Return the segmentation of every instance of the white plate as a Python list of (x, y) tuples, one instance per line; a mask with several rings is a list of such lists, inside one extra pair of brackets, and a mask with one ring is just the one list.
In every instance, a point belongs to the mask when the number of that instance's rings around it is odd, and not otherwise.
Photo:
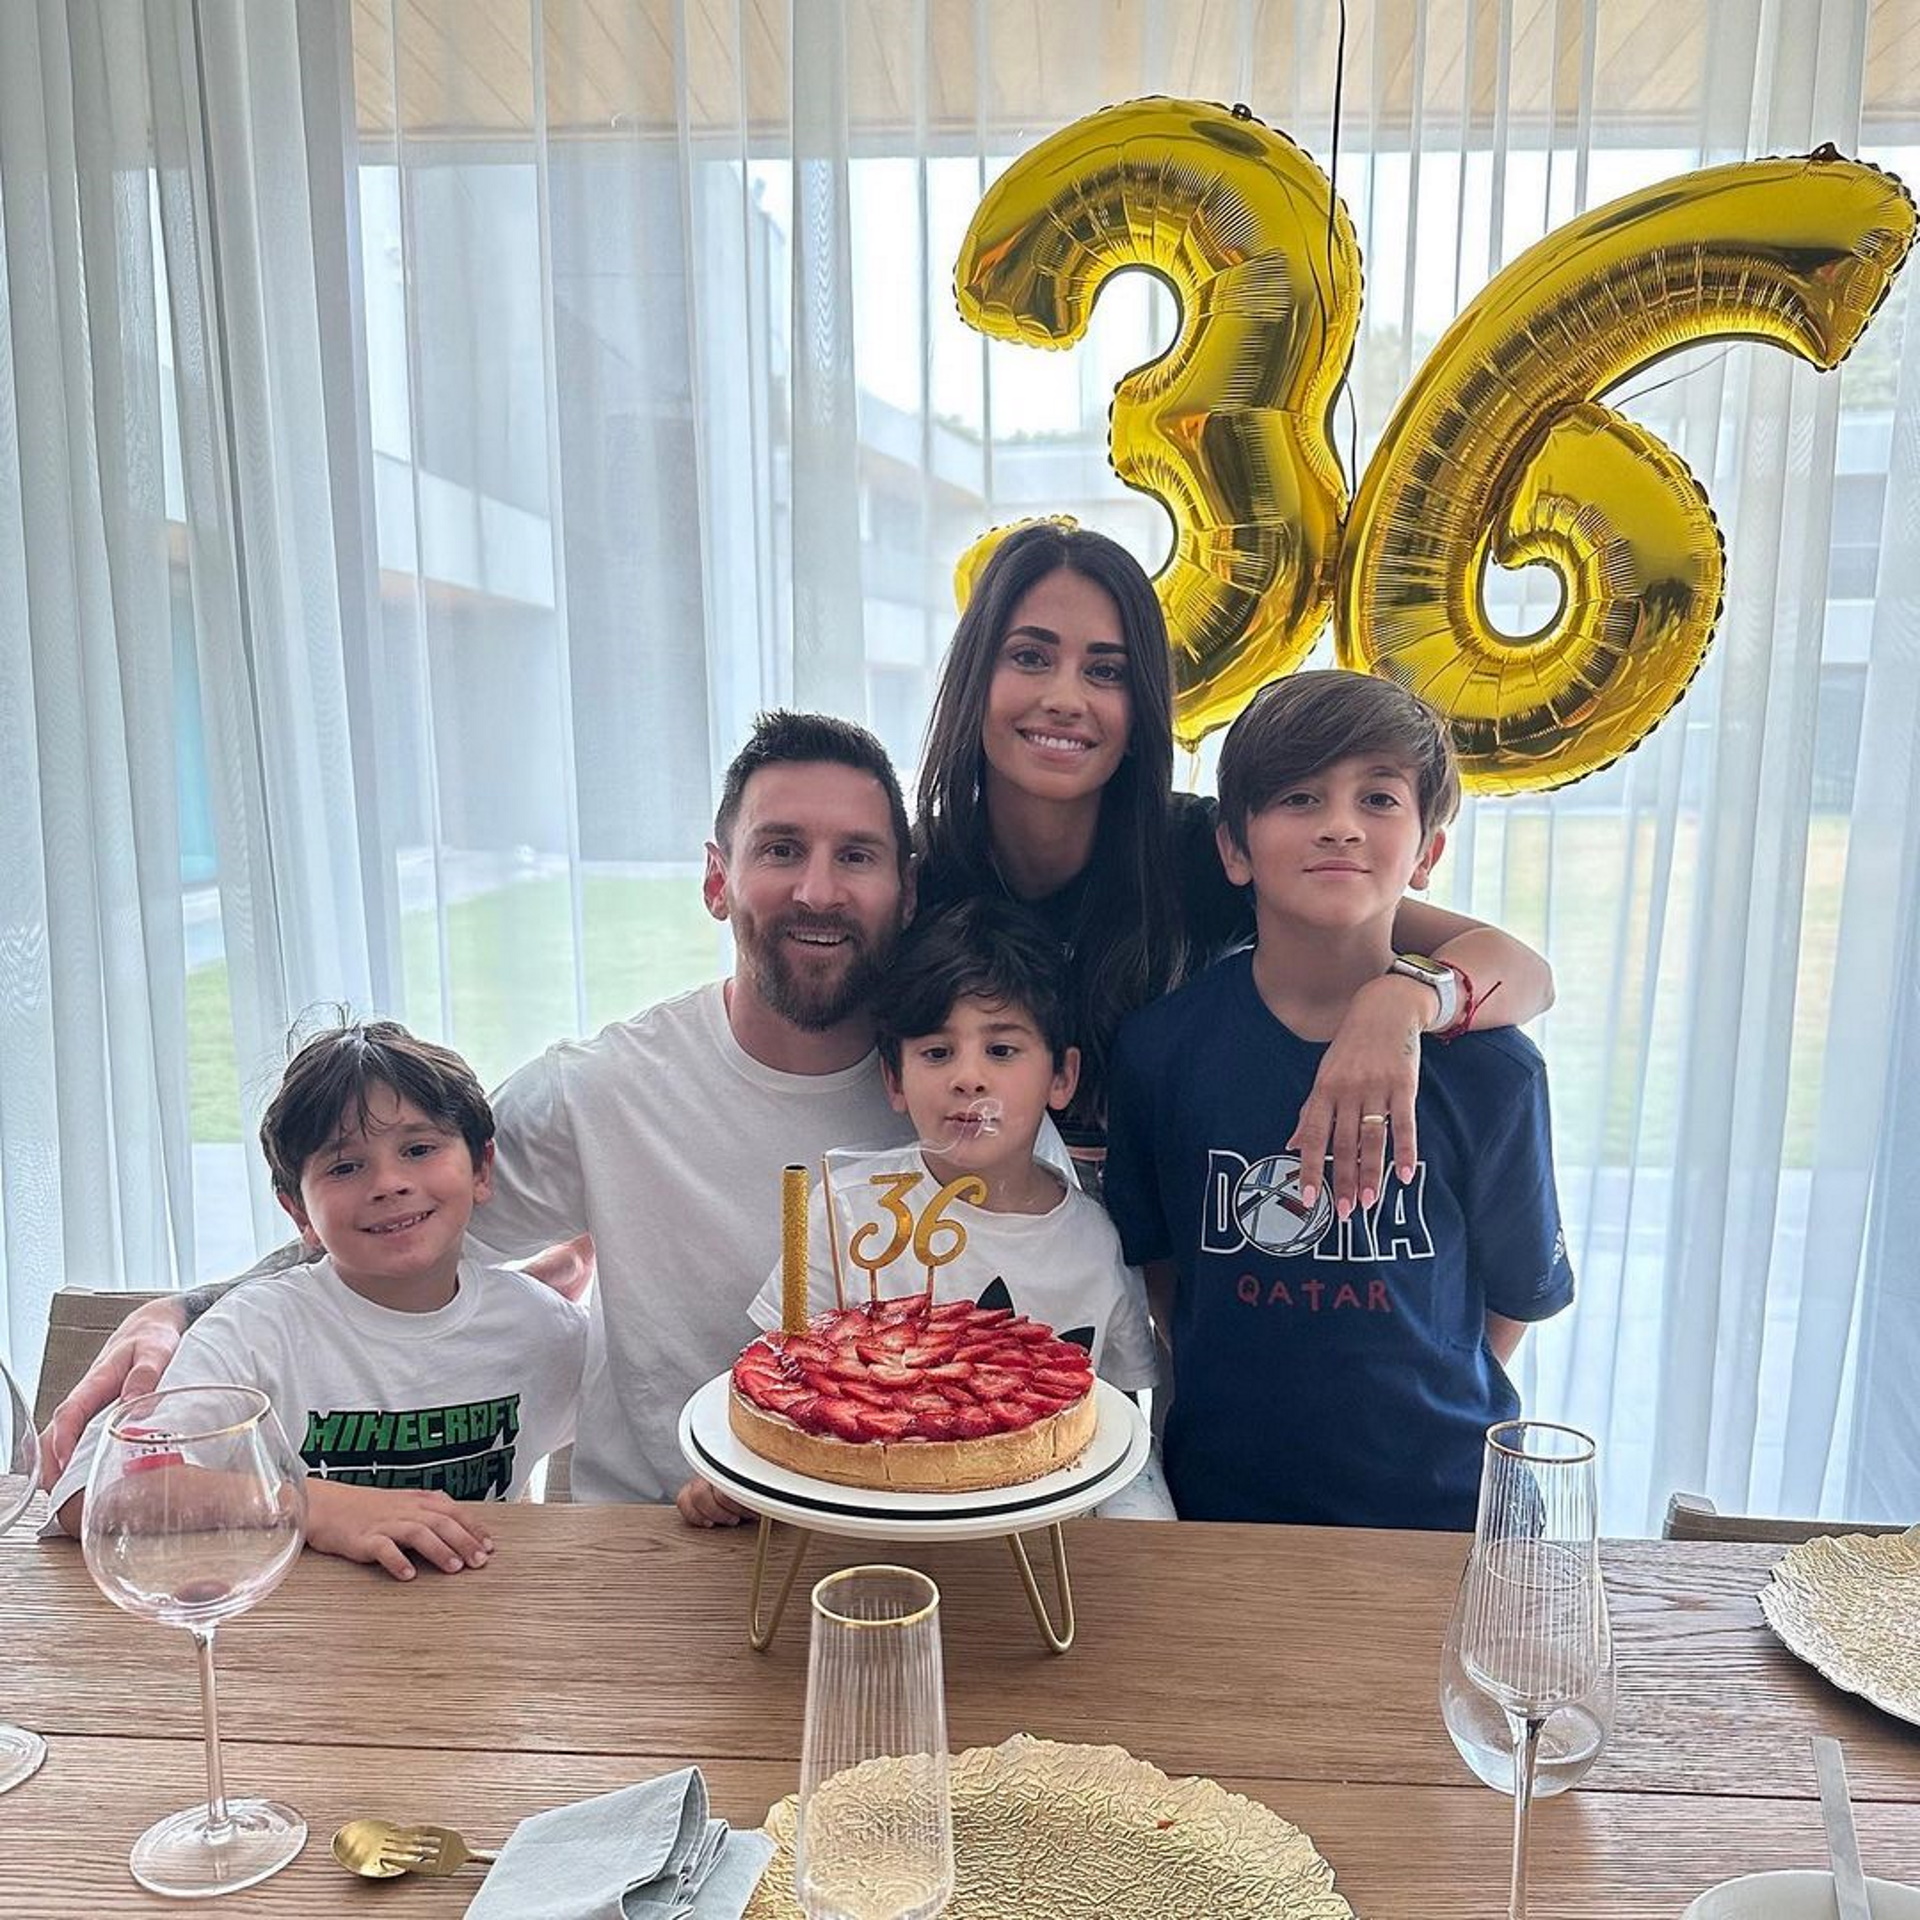
[(853, 1488), (801, 1474), (755, 1455), (734, 1436), (727, 1417), (732, 1375), (725, 1372), (698, 1389), (682, 1409), (678, 1444), (690, 1465), (731, 1498), (752, 1511), (819, 1532), (858, 1538), (978, 1538), (1030, 1530), (1085, 1513), (1126, 1486), (1146, 1464), (1152, 1439), (1140, 1410), (1119, 1390), (1103, 1380), (1095, 1380), (1096, 1432), (1085, 1452), (1071, 1465), (1034, 1481), (999, 1489), (952, 1493)]
[[(1686, 1910), (1681, 1920), (1833, 1920), (1835, 1901), (1833, 1877), (1826, 1871), (1787, 1870), (1745, 1876), (1705, 1890)], [(1920, 1890), (1870, 1877), (1867, 1881), (1872, 1920), (1920, 1920)]]

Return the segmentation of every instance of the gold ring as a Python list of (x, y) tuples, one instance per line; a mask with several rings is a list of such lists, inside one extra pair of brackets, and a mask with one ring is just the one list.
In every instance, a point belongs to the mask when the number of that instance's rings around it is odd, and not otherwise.
[(1359, 1117), (1361, 1125), (1373, 1125), (1386, 1126), (1389, 1121), (1389, 1116), (1385, 1114), (1363, 1114)]

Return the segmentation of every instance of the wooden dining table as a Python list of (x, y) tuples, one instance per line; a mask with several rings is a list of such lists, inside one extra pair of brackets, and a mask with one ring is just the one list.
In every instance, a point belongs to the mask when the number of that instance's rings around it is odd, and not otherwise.
[[(399, 1581), (313, 1552), (257, 1610), (220, 1631), (217, 1661), (229, 1791), (270, 1793), (304, 1812), (312, 1837), (292, 1868), (219, 1904), (223, 1914), (295, 1917), (459, 1914), (478, 1886), (477, 1868), (453, 1880), (353, 1881), (329, 1857), (332, 1830), (360, 1814), (436, 1821), (495, 1846), (525, 1814), (698, 1762), (718, 1813), (749, 1826), (797, 1786), (807, 1654), (802, 1605), (765, 1655), (745, 1642), (752, 1531), (693, 1532), (663, 1508), (518, 1505), (489, 1514), (498, 1552), (483, 1570)], [(1202, 1774), (1275, 1809), (1311, 1834), (1356, 1913), (1370, 1920), (1481, 1920), (1504, 1913), (1512, 1803), (1474, 1780), (1452, 1748), (1437, 1706), (1438, 1652), (1469, 1541), (1458, 1535), (1087, 1520), (1068, 1527), (1080, 1633), (1064, 1658), (1045, 1651), (1001, 1541), (929, 1547), (816, 1541), (808, 1568), (902, 1558), (931, 1572), (941, 1588), (950, 1738), (955, 1749), (996, 1744), (1019, 1730), (1065, 1742), (1116, 1744), (1173, 1775)], [(1533, 1912), (1543, 1920), (1673, 1920), (1700, 1888), (1741, 1872), (1821, 1862), (1823, 1843), (1808, 1735), (1829, 1732), (1844, 1741), (1868, 1871), (1920, 1880), (1920, 1730), (1837, 1690), (1772, 1637), (1755, 1602), (1779, 1547), (1620, 1540), (1603, 1548), (1616, 1639), (1618, 1716), (1609, 1746), (1580, 1789), (1537, 1805), (1532, 1864)], [(93, 1587), (77, 1545), (35, 1540), (25, 1524), (0, 1543), (0, 1713), (46, 1735), (45, 1767), (0, 1801), (0, 1915), (55, 1919), (179, 1910), (134, 1885), (127, 1847), (151, 1820), (204, 1794), (198, 1693), (188, 1637), (120, 1614)]]

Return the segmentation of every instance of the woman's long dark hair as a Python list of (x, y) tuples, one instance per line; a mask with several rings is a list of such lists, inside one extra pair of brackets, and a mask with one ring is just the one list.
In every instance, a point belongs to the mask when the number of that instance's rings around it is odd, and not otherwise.
[(1015, 530), (995, 551), (975, 585), (946, 657), (926, 736), (917, 795), (916, 846), (931, 895), (942, 900), (1003, 890), (992, 860), (984, 784), (983, 731), (991, 682), (1015, 606), (1035, 584), (1064, 567), (1107, 591), (1119, 612), (1127, 655), (1131, 713), (1129, 750), (1102, 792), (1088, 879), (1070, 953), (1069, 1001), (1073, 1039), (1083, 1052), (1080, 1086), (1067, 1119), (1078, 1126), (1101, 1126), (1107, 1065), (1122, 1018), (1178, 983), (1187, 964), (1187, 943), (1168, 833), (1173, 760), (1171, 671), (1164, 617), (1149, 578), (1127, 550), (1097, 532), (1049, 521)]

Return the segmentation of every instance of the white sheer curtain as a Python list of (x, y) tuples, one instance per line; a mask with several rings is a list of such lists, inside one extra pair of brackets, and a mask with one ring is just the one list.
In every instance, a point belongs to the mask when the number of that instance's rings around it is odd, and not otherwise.
[[(690, 0), (644, 9), (572, 0), (152, 0), (40, 9), (0, 70), (0, 221), (4, 221), (0, 492), (0, 1139), (7, 1340), (29, 1368), (53, 1284), (145, 1284), (225, 1268), (272, 1230), (247, 1138), (290, 1020), (320, 999), (399, 1013), (499, 1074), (541, 1045), (713, 972), (724, 958), (691, 879), (717, 772), (758, 706), (789, 699), (864, 715), (910, 764), (951, 615), (951, 562), (984, 525), (1063, 507), (1161, 558), (1165, 523), (1107, 470), (1104, 413), (1116, 377), (1170, 342), (1171, 302), (1138, 275), (1109, 288), (1089, 342), (1067, 357), (984, 343), (953, 314), (950, 267), (979, 191), (1016, 153), (1079, 113), (1148, 90), (1240, 101), (1331, 161), (1340, 16), (1333, 6)], [(1714, 654), (1677, 715), (1621, 767), (1558, 796), (1468, 811), (1441, 892), (1547, 948), (1561, 1001), (1538, 1031), (1554, 1072), (1558, 1157), (1582, 1300), (1526, 1347), (1526, 1396), (1606, 1438), (1610, 1525), (1639, 1528), (1677, 1485), (1747, 1508), (1920, 1511), (1914, 1201), (1920, 897), (1920, 367), (1903, 286), (1846, 369), (1822, 378), (1760, 348), (1697, 352), (1642, 381), (1632, 405), (1706, 480), (1729, 542), (1729, 604)], [(1367, 258), (1366, 318), (1341, 434), (1362, 461), (1433, 337), (1495, 268), (1583, 207), (1690, 167), (1828, 141), (1920, 178), (1920, 101), (1895, 4), (1679, 0), (1632, 23), (1599, 4), (1377, 3), (1348, 8), (1337, 172)], [(1549, 601), (1524, 575), (1494, 588), (1520, 632)]]

